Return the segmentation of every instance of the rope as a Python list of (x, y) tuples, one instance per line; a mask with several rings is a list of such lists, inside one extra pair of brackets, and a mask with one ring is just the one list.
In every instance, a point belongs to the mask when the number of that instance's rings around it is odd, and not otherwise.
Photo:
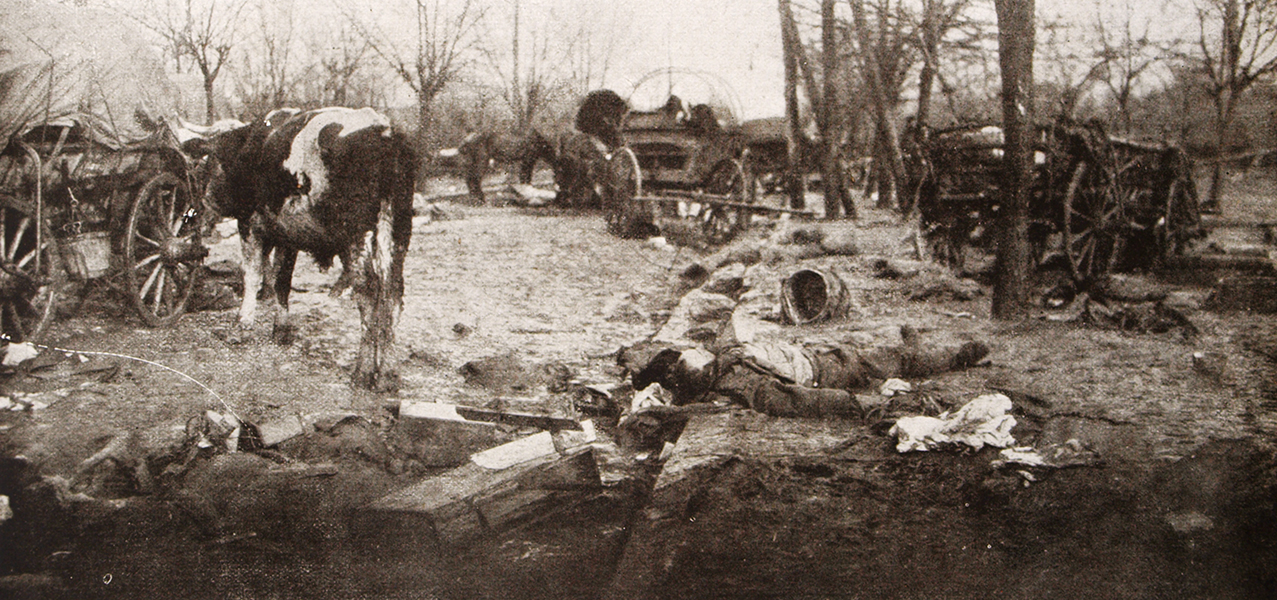
[[(180, 376), (200, 387), (214, 397), (225, 409), (229, 413), (242, 423), (243, 421), (239, 416), (219, 394), (190, 375), (159, 363), (138, 357), (118, 353), (69, 349), (29, 342), (33, 347), (61, 352), (69, 356), (74, 354), (102, 356), (125, 359), (143, 363), (160, 368)], [(7, 336), (0, 336), (0, 339), (13, 343)]]

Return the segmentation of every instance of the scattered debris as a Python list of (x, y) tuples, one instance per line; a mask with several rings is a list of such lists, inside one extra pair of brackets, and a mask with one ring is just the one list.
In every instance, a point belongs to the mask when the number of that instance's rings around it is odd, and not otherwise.
[(1227, 368), (1227, 355), (1221, 352), (1207, 351), (1198, 351), (1191, 355), (1193, 369), (1198, 373), (1218, 382), (1222, 381)]
[(3, 359), (0, 359), (0, 365), (11, 367), (15, 367), (26, 361), (34, 358), (39, 355), (39, 351), (29, 342), (23, 342), (21, 343), (7, 343), (3, 348)]
[(1012, 408), (1012, 401), (1004, 394), (987, 394), (975, 398), (952, 414), (947, 411), (938, 417), (915, 416), (899, 418), (888, 433), (898, 438), (897, 451), (901, 453), (916, 451), (927, 451), (948, 444), (963, 444), (979, 450), (986, 445), (1002, 448), (1010, 447), (1015, 441), (1010, 432), (1017, 422), (1009, 413)]
[(505, 424), (516, 427), (533, 427), (552, 431), (563, 430), (569, 430), (582, 431), (582, 425), (578, 420), (539, 414), (493, 410), (462, 406), (456, 406), (455, 411), (463, 418), (471, 420)]
[(515, 195), (514, 203), (532, 207), (538, 207), (546, 205), (552, 202), (556, 196), (556, 192), (535, 187), (529, 184), (510, 184), (507, 189)]
[(628, 417), (632, 416), (654, 407), (663, 406), (669, 406), (673, 404), (673, 396), (659, 383), (653, 383), (636, 393), (632, 401)]
[(303, 435), (306, 431), (301, 418), (295, 414), (287, 414), (258, 423), (257, 428), (261, 445), (267, 448), (273, 447), (290, 439)]
[(491, 422), (470, 420), (460, 415), (455, 405), (432, 402), (404, 401), (399, 405), (399, 418), (394, 427), (405, 439), (405, 449), (407, 453), (427, 466), (454, 467), (465, 463), (471, 453), (502, 444), (514, 438), (513, 434)]
[(914, 386), (909, 382), (896, 378), (891, 378), (883, 382), (879, 389), (880, 396), (890, 397), (900, 393), (906, 393), (914, 391)]
[(366, 508), (360, 523), (365, 527), (382, 529), (388, 535), (418, 543), (424, 538), (453, 544), (487, 532), (500, 531), (527, 517), (565, 509), (603, 488), (592, 446), (577, 447), (563, 453), (556, 450), (547, 432), (479, 453), (460, 467), (435, 477), (430, 477), (378, 500)]
[(781, 283), (781, 310), (787, 321), (799, 325), (844, 317), (851, 307), (851, 298), (845, 283), (837, 275), (812, 269), (802, 269), (786, 277)]
[(236, 452), (239, 447), (240, 436), (242, 429), (240, 421), (235, 416), (210, 410), (189, 419), (186, 426), (187, 437), (198, 449), (224, 449), (229, 452)]
[(1071, 438), (1065, 442), (1051, 444), (1039, 450), (1032, 447), (1018, 447), (1006, 448), (1001, 451), (998, 458), (991, 463), (994, 468), (1002, 468), (1008, 466), (1020, 466), (1050, 468), (1064, 468), (1078, 466), (1096, 466), (1102, 462), (1098, 454), (1076, 438)]
[(38, 399), (45, 396), (47, 400), (47, 394), (38, 394), (30, 395), (16, 392), (9, 396), (0, 396), (0, 410), (9, 410), (14, 412), (29, 411), (27, 412), (42, 410), (48, 407), (49, 404)]

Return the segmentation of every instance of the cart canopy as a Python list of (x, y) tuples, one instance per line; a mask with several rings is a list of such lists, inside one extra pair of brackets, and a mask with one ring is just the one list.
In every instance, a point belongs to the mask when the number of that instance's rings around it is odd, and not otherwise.
[(0, 147), (40, 126), (73, 122), (80, 125), (79, 133), (115, 149), (130, 141), (145, 138), (164, 115), (175, 113), (177, 91), (165, 74), (158, 51), (137, 28), (119, 16), (104, 10), (53, 3), (49, 0), (0, 0), (0, 64)]

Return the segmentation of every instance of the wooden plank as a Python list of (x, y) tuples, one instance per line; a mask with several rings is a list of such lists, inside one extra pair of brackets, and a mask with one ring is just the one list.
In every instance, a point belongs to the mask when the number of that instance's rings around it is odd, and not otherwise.
[(472, 462), (435, 477), (429, 477), (413, 485), (388, 495), (368, 506), (362, 512), (366, 523), (389, 522), (416, 525), (396, 533), (413, 539), (426, 538), (447, 543), (459, 542), (474, 536), (507, 528), (528, 517), (567, 507), (590, 496), (602, 487), (592, 446), (585, 446), (566, 453), (552, 452), (504, 469), (489, 469)]
[(496, 423), (466, 419), (457, 412), (458, 407), (448, 404), (405, 400), (400, 403), (399, 416), (395, 429), (405, 437), (408, 443), (405, 449), (408, 453), (426, 466), (441, 467), (454, 467), (465, 463), (472, 453), (505, 443), (515, 438), (514, 434), (497, 427)]
[(461, 417), (471, 420), (505, 424), (520, 427), (534, 427), (549, 430), (582, 430), (581, 423), (573, 419), (529, 413), (502, 411), (471, 407), (457, 406), (456, 411)]

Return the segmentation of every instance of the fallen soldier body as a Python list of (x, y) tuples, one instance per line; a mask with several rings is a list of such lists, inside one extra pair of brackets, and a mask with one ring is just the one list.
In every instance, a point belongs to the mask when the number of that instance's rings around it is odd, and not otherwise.
[[(861, 416), (862, 410), (852, 391), (868, 388), (875, 382), (893, 378), (917, 378), (973, 367), (989, 353), (989, 348), (981, 342), (968, 342), (960, 345), (925, 347), (911, 327), (903, 327), (901, 346), (864, 350), (841, 344), (800, 345), (777, 342), (741, 344), (713, 353), (700, 348), (660, 350), (638, 369), (631, 368), (633, 389), (642, 390), (656, 382), (669, 391), (675, 405), (717, 401), (721, 399), (773, 416), (806, 417)], [(623, 353), (622, 364), (629, 362)]]

